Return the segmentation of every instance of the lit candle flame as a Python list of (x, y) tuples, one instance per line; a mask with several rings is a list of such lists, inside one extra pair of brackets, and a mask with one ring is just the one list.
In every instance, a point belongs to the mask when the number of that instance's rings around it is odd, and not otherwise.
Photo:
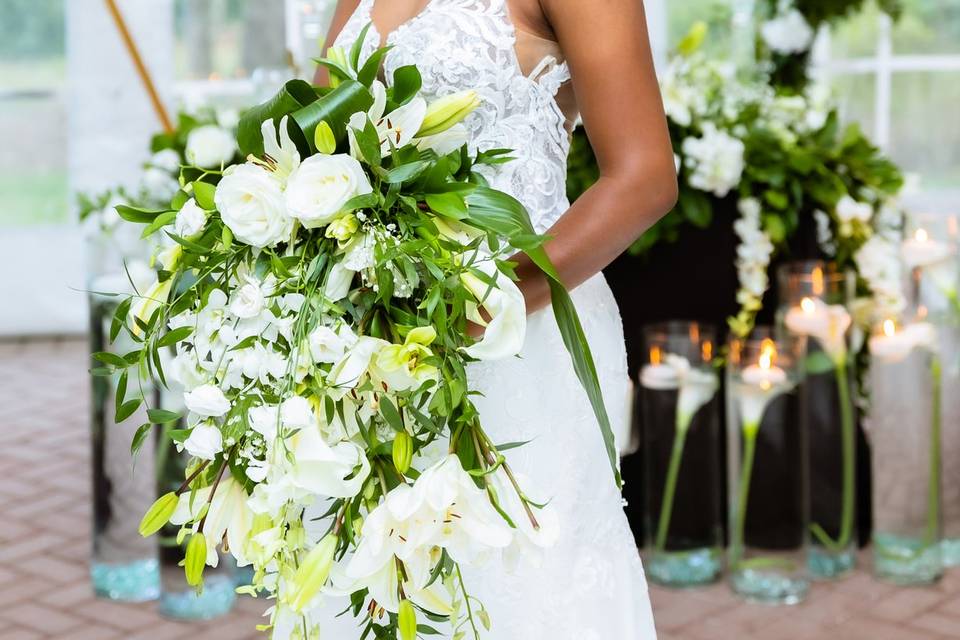
[(885, 336), (889, 337), (893, 337), (896, 333), (896, 324), (893, 319), (888, 319), (883, 322), (883, 332)]
[(813, 314), (816, 310), (816, 305), (813, 299), (808, 297), (804, 297), (801, 301), (800, 306), (804, 313), (809, 315)]
[(818, 297), (823, 295), (824, 289), (824, 274), (822, 268), (817, 267), (812, 270), (812, 284), (813, 294)]
[(777, 352), (775, 342), (771, 339), (767, 338), (762, 342), (761, 351), (759, 358), (759, 364), (760, 368), (767, 370), (771, 369), (776, 359)]
[(929, 236), (926, 230), (921, 228), (922, 229), (917, 229), (914, 236), (916, 241), (923, 243), (928, 241)]
[(650, 363), (654, 365), (659, 365), (662, 361), (662, 354), (660, 348), (656, 346), (650, 348)]
[(706, 341), (702, 343), (702, 357), (703, 361), (707, 363), (712, 362), (712, 354), (713, 346), (711, 341)]

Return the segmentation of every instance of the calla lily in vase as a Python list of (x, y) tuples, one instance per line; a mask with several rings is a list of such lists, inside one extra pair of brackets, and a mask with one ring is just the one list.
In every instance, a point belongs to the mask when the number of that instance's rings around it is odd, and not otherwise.
[(714, 397), (719, 386), (717, 375), (691, 366), (690, 362), (684, 357), (667, 353), (663, 364), (646, 365), (641, 374), (641, 384), (648, 389), (667, 390), (679, 390), (678, 397), (674, 440), (662, 502), (655, 541), (655, 550), (661, 552), (665, 550), (668, 532), (673, 509), (673, 503), (688, 430), (696, 413)]
[(825, 357), (821, 367), (815, 358), (816, 352), (809, 353), (806, 361), (808, 374), (823, 373), (822, 369), (832, 368), (835, 378), (840, 418), (842, 504), (838, 536), (832, 538), (819, 522), (811, 523), (811, 531), (817, 542), (830, 553), (837, 556), (837, 563), (815, 562), (813, 568), (814, 572), (822, 577), (833, 577), (853, 567), (854, 553), (850, 547), (854, 533), (856, 479), (856, 466), (855, 455), (856, 439), (854, 409), (851, 394), (848, 360), (847, 335), (852, 323), (852, 318), (843, 305), (829, 304), (816, 297), (803, 297), (799, 305), (789, 309), (784, 322), (787, 329), (792, 335), (816, 341)]

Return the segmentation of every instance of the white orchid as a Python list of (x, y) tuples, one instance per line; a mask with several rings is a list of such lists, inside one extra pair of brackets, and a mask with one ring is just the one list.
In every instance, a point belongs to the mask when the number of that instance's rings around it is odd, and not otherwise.
[(470, 265), (472, 269), (482, 273), (484, 280), (470, 271), (461, 272), (460, 281), (475, 299), (468, 304), (469, 319), (485, 328), (484, 334), (480, 341), (463, 350), (470, 356), (479, 360), (498, 360), (517, 355), (523, 347), (526, 334), (526, 304), (522, 293), (517, 285), (509, 278), (500, 272), (493, 260), (483, 259)]

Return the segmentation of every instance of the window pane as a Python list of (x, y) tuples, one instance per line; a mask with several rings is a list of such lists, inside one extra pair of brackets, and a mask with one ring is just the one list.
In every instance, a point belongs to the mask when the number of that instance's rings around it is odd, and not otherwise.
[(872, 138), (875, 130), (876, 116), (875, 108), (876, 84), (875, 76), (871, 74), (843, 74), (833, 78), (832, 81), (839, 103), (840, 116), (845, 123), (857, 123), (866, 134)]
[(879, 18), (881, 13), (874, 5), (869, 5), (861, 12), (846, 20), (842, 21), (832, 30), (831, 45), (831, 56), (836, 59), (844, 59), (873, 56), (876, 52), (880, 26)]
[(729, 56), (731, 49), (731, 35), (732, 17), (731, 0), (687, 0), (679, 1), (671, 0), (667, 2), (668, 20), (668, 46), (672, 51), (696, 22), (703, 21), (709, 25), (710, 34), (704, 43), (705, 52)]
[(960, 72), (911, 72), (894, 74), (893, 87), (891, 153), (906, 171), (920, 173), (924, 190), (957, 189), (960, 184), (960, 121), (955, 117), (957, 106), (960, 102)]
[(917, 54), (930, 53), (935, 54), (960, 52), (960, 3), (943, 0), (904, 0), (905, 9), (902, 18), (896, 23), (893, 34), (894, 51), (899, 54)]
[(258, 69), (273, 69), (287, 65), (285, 30), (285, 3), (277, 1), (265, 2), (261, 0), (175, 0), (177, 42), (177, 77), (181, 80), (198, 80), (210, 78), (248, 78)]
[(66, 113), (63, 96), (65, 73), (64, 47), (65, 33), (63, 0), (6, 0), (3, 5), (3, 18), (0, 22), (0, 140), (4, 141), (0, 148), (0, 226), (19, 226), (62, 222), (68, 219), (68, 192), (66, 168)]

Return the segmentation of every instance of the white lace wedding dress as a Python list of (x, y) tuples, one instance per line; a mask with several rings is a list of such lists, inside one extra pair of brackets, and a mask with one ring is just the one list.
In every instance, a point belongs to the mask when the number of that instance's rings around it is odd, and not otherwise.
[[(590, 405), (574, 373), (550, 309), (530, 316), (526, 344), (521, 356), (502, 362), (473, 365), (468, 372), (470, 387), (484, 394), (476, 400), (484, 426), (496, 442), (531, 441), (528, 445), (508, 452), (510, 463), (549, 495), (560, 516), (562, 536), (539, 568), (523, 567), (510, 574), (498, 566), (466, 573), (467, 588), (487, 606), (493, 625), (487, 640), (654, 640), (655, 633), (644, 574)], [(398, 66), (416, 64), (423, 75), (423, 87), (427, 98), (475, 88), (484, 103), (467, 121), (475, 149), (514, 148), (516, 159), (487, 174), (492, 186), (518, 197), (528, 209), (539, 232), (547, 230), (568, 208), (564, 187), (569, 138), (555, 94), (570, 77), (566, 65), (550, 57), (525, 76), (515, 49), (516, 35), (505, 0), (432, 0), (424, 10), (385, 39), (393, 47), (385, 62), (387, 79)], [(572, 292), (598, 367), (610, 418), (618, 426), (628, 421), (628, 378), (622, 324), (615, 301), (601, 274)], [(367, 24), (371, 24), (363, 50), (369, 56), (382, 39), (371, 23), (372, 0), (362, 0), (337, 40), (340, 45), (350, 47)], [(346, 640), (356, 633), (356, 623), (347, 615), (328, 625), (324, 638)]]

